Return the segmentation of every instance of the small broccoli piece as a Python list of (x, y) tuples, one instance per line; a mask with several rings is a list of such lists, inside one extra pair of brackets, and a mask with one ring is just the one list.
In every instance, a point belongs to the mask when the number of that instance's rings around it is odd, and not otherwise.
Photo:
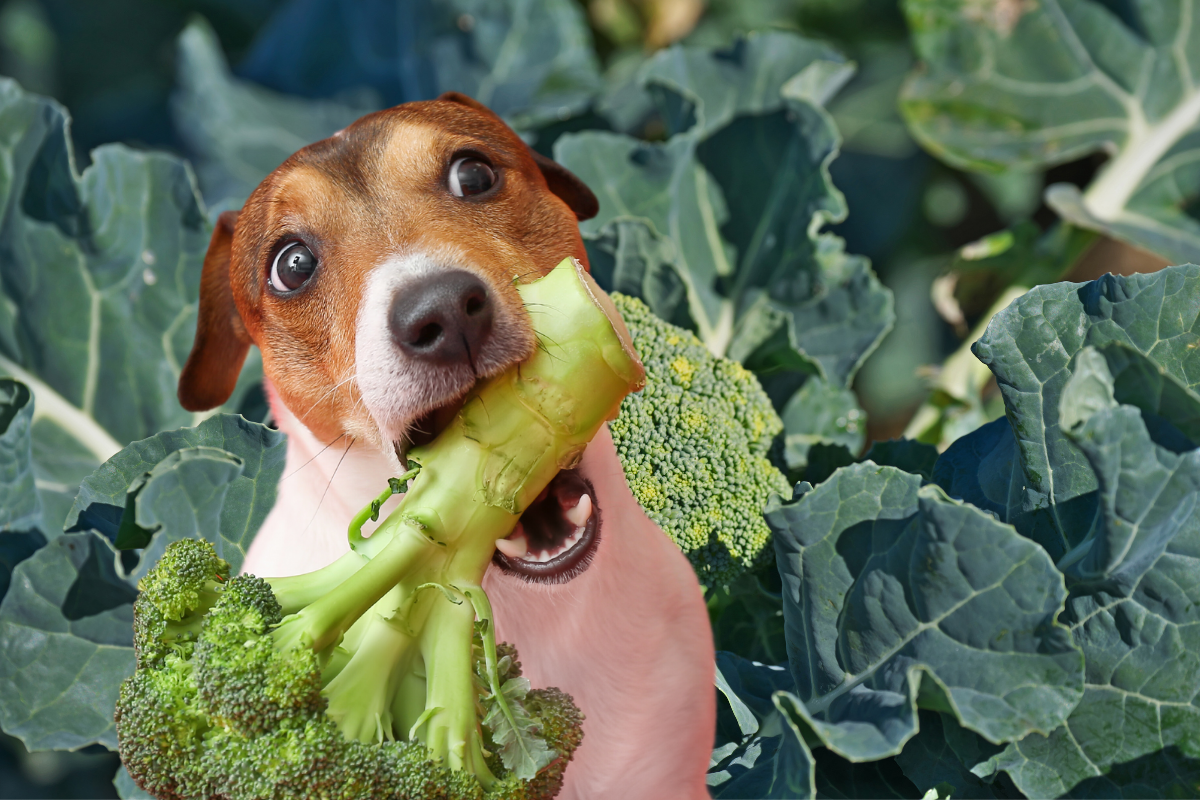
[[(120, 752), (135, 782), (160, 796), (257, 800), (261, 798), (471, 798), (475, 800), (543, 800), (559, 790), (564, 769), (582, 738), (582, 716), (569, 697), (556, 690), (532, 693), (513, 648), (495, 641), (493, 610), (480, 584), (495, 552), (495, 542), (511, 533), (520, 515), (562, 467), (576, 464), (585, 446), (643, 378), (640, 365), (617, 314), (583, 269), (568, 259), (546, 277), (520, 287), (542, 343), (528, 360), (474, 387), (452, 423), (431, 442), (411, 451), (409, 469), (350, 523), (351, 552), (316, 573), (286, 578), (228, 577), (229, 569), (207, 542), (174, 542), (145, 581), (135, 608), (136, 671), (122, 688), (116, 713)], [(368, 539), (360, 528), (394, 492), (406, 496)]]
[(787, 478), (769, 462), (768, 452), (783, 423), (754, 375), (736, 362), (713, 355), (693, 333), (663, 321), (637, 298), (613, 293), (612, 300), (626, 322), (647, 374), (643, 392), (628, 395), (610, 429), (630, 487), (641, 508), (677, 543), (690, 560), (702, 584), (711, 589), (729, 583), (742, 572), (760, 565), (769, 554), (770, 532), (762, 514), (772, 493), (789, 499), (792, 493)]
[(229, 579), (230, 566), (202, 541), (184, 540), (168, 550), (159, 562), (165, 569), (152, 571), (138, 582), (140, 592), (135, 609), (135, 624), (145, 630), (135, 631), (135, 653), (139, 663), (159, 658), (172, 649), (186, 654), (199, 633), (204, 616), (217, 600), (223, 583)]

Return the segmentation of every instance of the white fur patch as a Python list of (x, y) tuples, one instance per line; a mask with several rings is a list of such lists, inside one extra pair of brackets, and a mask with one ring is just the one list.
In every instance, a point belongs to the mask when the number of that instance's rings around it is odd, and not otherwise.
[[(383, 441), (400, 440), (414, 421), (424, 413), (461, 397), (477, 380), (500, 372), (526, 349), (525, 341), (531, 338), (526, 320), (518, 318), (505, 304), (497, 301), (500, 289), (454, 248), (447, 247), (432, 251), (415, 251), (390, 257), (372, 271), (360, 303), (356, 326), (356, 378), (365, 406), (377, 424)], [(405, 356), (394, 343), (387, 321), (394, 296), (428, 275), (455, 269), (467, 270), (481, 278), (487, 286), (493, 306), (493, 326), (486, 343), (470, 365), (436, 366)]]

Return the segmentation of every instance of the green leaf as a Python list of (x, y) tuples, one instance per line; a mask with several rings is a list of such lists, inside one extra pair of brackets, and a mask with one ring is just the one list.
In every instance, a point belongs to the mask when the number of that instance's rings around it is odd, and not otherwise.
[(787, 689), (792, 688), (792, 680), (786, 668), (769, 666), (745, 660), (731, 653), (717, 652), (718, 722), (717, 743), (706, 780), (714, 798), (814, 798), (814, 759), (797, 724), (788, 713)]
[(532, 780), (540, 770), (549, 764), (557, 755), (539, 735), (540, 731), (536, 722), (525, 709), (522, 703), (530, 689), (529, 679), (522, 677), (514, 677), (505, 681), (499, 692), (508, 700), (508, 711), (492, 696), (485, 697), (483, 703), (486, 710), (482, 722), (491, 732), (491, 737), (505, 767), (521, 780)]
[(32, 464), (32, 423), (34, 406), (32, 394), (24, 384), (8, 379), (0, 379), (0, 538), (10, 532), (39, 531), (42, 526), (42, 511)]
[[(268, 28), (254, 54), (258, 67), (271, 62), (272, 77), (279, 79), (279, 60), (296, 61), (294, 48), (301, 35), (319, 40), (323, 54), (341, 65), (365, 63), (364, 75), (350, 85), (381, 85), (331, 99), (313, 100), (276, 93), (248, 81), (233, 78), (211, 27), (202, 20), (193, 21), (180, 37), (175, 112), (177, 126), (198, 158), (201, 182), (210, 201), (231, 201), (239, 205), (266, 175), (299, 148), (329, 136), (366, 114), (403, 101), (432, 99), (446, 91), (461, 91), (485, 104), (518, 130), (527, 131), (580, 114), (602, 89), (599, 68), (582, 10), (569, 0), (439, 0), (422, 8), (380, 4), (357, 10), (340, 35), (310, 29), (293, 13), (282, 36)], [(403, 31), (386, 46), (364, 54), (363, 41), (379, 42), (379, 29)], [(305, 13), (311, 24), (322, 24), (320, 15)]]
[(1005, 770), (1028, 796), (1191, 796), (1200, 781), (1200, 717), (1200, 610), (1195, 602), (1200, 586), (1194, 560), (1200, 549), (1200, 449), (1177, 454), (1154, 443), (1138, 409), (1128, 405), (1099, 407), (1069, 432), (1098, 477), (1101, 514), (1098, 525), (1064, 561), (1075, 580), (1064, 617), (1088, 662), (1084, 696), (1063, 726), (1048, 734), (1030, 736), (974, 768), (979, 775)]
[(891, 466), (922, 477), (928, 480), (932, 479), (934, 467), (939, 455), (935, 446), (908, 439), (891, 440), (874, 442), (863, 459), (882, 466)]
[(951, 786), (950, 797), (955, 798), (989, 800), (1008, 796), (999, 791), (999, 787), (986, 783), (969, 770), (969, 766), (979, 763), (1002, 749), (960, 726), (951, 714), (922, 710), (919, 714), (920, 731), (895, 759), (907, 777), (918, 787), (935, 787), (945, 783)]
[(230, 200), (238, 207), (269, 172), (302, 147), (329, 136), (365, 114), (378, 110), (382, 104), (372, 95), (317, 101), (279, 94), (232, 76), (213, 28), (205, 21), (196, 17), (179, 36), (177, 58), (177, 87), (174, 106), (176, 127), (196, 157), (198, 175), (208, 200), (215, 202)]
[(1200, 345), (1200, 267), (1186, 265), (1147, 275), (1108, 276), (1084, 285), (1064, 283), (1037, 287), (995, 316), (973, 351), (996, 375), (1016, 439), (1016, 454), (1020, 475), (990, 494), (996, 502), (1007, 496), (1010, 507), (1003, 518), (1040, 544), (1056, 559), (1075, 547), (1088, 532), (1097, 513), (1096, 478), (1089, 463), (1060, 427), (1060, 402), (1074, 355), (1087, 345), (1101, 347), (1116, 342), (1152, 360), (1182, 388), (1194, 393), (1200, 382), (1195, 353)]
[(1200, 145), (1200, 88), (1195, 79), (1200, 62), (1200, 26), (1194, 0), (1134, 0), (1121, 4), (1122, 17), (1095, 0), (1039, 0), (1035, 3), (964, 4), (955, 0), (906, 0), (905, 9), (922, 66), (912, 74), (901, 96), (902, 110), (915, 137), (936, 156), (962, 168), (996, 171), (1012, 168), (1028, 170), (1073, 160), (1100, 151), (1111, 158), (1085, 192), (1067, 184), (1053, 184), (1046, 193), (1047, 202), (1071, 224), (1104, 232), (1157, 253), (1175, 262), (1200, 261), (1200, 225), (1187, 209), (1200, 198), (1200, 173), (1188, 167)]
[[(739, 116), (780, 109), (783, 105), (783, 91), (786, 85), (792, 96), (802, 97), (821, 107), (853, 76), (854, 66), (829, 45), (781, 31), (766, 30), (735, 39), (728, 49), (712, 50), (695, 47), (676, 46), (658, 52), (642, 68), (639, 79), (655, 95), (669, 118), (694, 119), (695, 133), (702, 136), (717, 131)], [(691, 126), (681, 126), (671, 131), (677, 133)]]
[(847, 390), (856, 370), (893, 323), (891, 294), (878, 283), (865, 259), (845, 254), (841, 240), (819, 229), (846, 216), (845, 201), (829, 179), (828, 166), (838, 150), (837, 130), (822, 105), (850, 75), (847, 63), (827, 48), (789, 33), (767, 32), (744, 37), (725, 50), (676, 46), (653, 57), (641, 72), (643, 84), (655, 94), (675, 135), (655, 144), (616, 133), (593, 131), (564, 135), (555, 144), (555, 158), (588, 183), (600, 199), (600, 215), (581, 226), (602, 285), (640, 297), (662, 318), (693, 329), (713, 352), (737, 360), (756, 373), (776, 405), (781, 410), (803, 385), (808, 391), (795, 404), (816, 403), (829, 414), (810, 416), (803, 407), (789, 416), (789, 464), (802, 470), (809, 445), (840, 442), (856, 452), (862, 445), (862, 426), (848, 417), (859, 410)]
[[(56, 102), (25, 93), (10, 80), (0, 80), (0, 161), (7, 165), (0, 178), (0, 305), (13, 314), (0, 339), (0, 372), (24, 382), (35, 396), (32, 433), (34, 468), (48, 535), (56, 534), (82, 479), (129, 441), (196, 421), (175, 399), (177, 377), (190, 349), (195, 325), (200, 270), (210, 231), (188, 167), (177, 158), (110, 145), (97, 149), (83, 175), (76, 174), (64, 110)], [(242, 389), (257, 378), (253, 365), (243, 376)]]
[(819, 377), (807, 381), (788, 401), (780, 415), (785, 427), (784, 458), (789, 471), (803, 472), (808, 467), (810, 449), (816, 446), (840, 445), (853, 456), (861, 452), (866, 436), (865, 413), (861, 409), (853, 392), (833, 385)]
[[(67, 530), (95, 529), (116, 543), (124, 525), (127, 536), (140, 536), (134, 539), (135, 546), (144, 546), (141, 563), (131, 577), (137, 580), (153, 565), (169, 543), (180, 538), (205, 538), (215, 544), (218, 553), (237, 572), (256, 533), (275, 503), (277, 485), (285, 464), (286, 440), (283, 434), (238, 416), (222, 414), (206, 420), (196, 427), (163, 432), (129, 446), (94, 472), (83, 483), (67, 520)], [(132, 507), (134, 520), (122, 519)], [(149, 536), (160, 529), (161, 535)]]
[(1077, 703), (1082, 690), (1082, 659), (1065, 628), (1054, 621), (1066, 595), (1061, 575), (1042, 549), (978, 509), (948, 499), (936, 486), (921, 487), (921, 477), (866, 462), (842, 469), (823, 484), (792, 503), (767, 510), (784, 586), (789, 658), (806, 724), (830, 750), (852, 760), (873, 760), (896, 754), (917, 731), (916, 705), (952, 713), (962, 725), (997, 742), (1055, 729)]
[(708, 598), (715, 646), (718, 651), (727, 650), (739, 656), (768, 664), (780, 664), (787, 660), (782, 607), (782, 598), (778, 591), (766, 586), (767, 574), (744, 573), (728, 586), (716, 588)]
[(5, 699), (0, 705), (0, 728), (23, 741), (27, 749), (75, 749), (95, 743), (116, 749), (113, 713), (119, 685), (134, 669), (131, 604), (136, 592), (116, 575), (113, 551), (102, 538), (90, 533), (64, 535), (53, 540), (15, 568), (9, 592), (0, 603), (0, 693)]

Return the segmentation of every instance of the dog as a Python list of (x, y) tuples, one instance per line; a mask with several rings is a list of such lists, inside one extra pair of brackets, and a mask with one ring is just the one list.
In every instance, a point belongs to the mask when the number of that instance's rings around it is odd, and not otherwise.
[[(261, 183), (239, 211), (220, 215), (203, 264), (196, 338), (179, 381), (178, 399), (190, 411), (210, 410), (229, 400), (250, 345), (261, 350), (269, 404), (278, 428), (288, 434), (287, 462), (276, 505), (248, 551), (243, 571), (270, 576), (300, 574), (322, 567), (348, 551), (347, 524), (402, 468), (408, 448), (428, 441), (450, 422), (471, 386), (531, 356), (535, 345), (533, 326), (514, 286), (546, 274), (567, 256), (588, 264), (577, 222), (599, 211), (593, 192), (566, 169), (531, 150), (497, 115), (464, 95), (449, 92), (436, 100), (410, 103), (364, 117), (331, 137), (296, 152)], [(571, 694), (586, 716), (583, 741), (566, 773), (562, 797), (574, 800), (707, 799), (705, 780), (715, 729), (714, 651), (706, 607), (695, 575), (681, 551), (640, 509), (627, 486), (606, 427), (588, 447), (578, 469), (561, 472), (499, 548), (483, 582), (495, 610), (498, 637), (518, 647), (525, 673), (534, 686), (555, 686)]]

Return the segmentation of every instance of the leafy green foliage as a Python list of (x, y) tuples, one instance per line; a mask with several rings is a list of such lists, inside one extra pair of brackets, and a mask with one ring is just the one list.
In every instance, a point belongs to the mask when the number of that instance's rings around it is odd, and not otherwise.
[[(996, 316), (977, 347), (1004, 391), (1008, 415), (956, 441), (931, 470), (937, 485), (922, 485), (922, 476), (866, 462), (842, 468), (820, 486), (767, 513), (776, 534), (793, 688), (778, 687), (774, 703), (790, 702), (807, 736), (847, 760), (879, 762), (879, 797), (894, 766), (921, 789), (945, 785), (954, 797), (1187, 795), (1200, 773), (1197, 652), (1194, 560), (1200, 528), (1200, 449), (1197, 445), (1195, 345), (1200, 338), (1200, 269), (1186, 265), (1150, 275), (1039, 287)], [(818, 793), (823, 780), (845, 792), (847, 777), (835, 778), (838, 761), (815, 759)]]
[(903, 109), (913, 134), (940, 158), (963, 167), (995, 171), (1061, 163), (1103, 150), (1114, 155), (1085, 193), (1066, 183), (1050, 186), (1045, 199), (1070, 223), (1110, 234), (1180, 262), (1200, 261), (1200, 225), (1186, 210), (1200, 195), (1198, 175), (1189, 165), (1200, 137), (1200, 92), (1194, 78), (1200, 59), (1200, 37), (1196, 29), (1196, 8), (1192, 0), (1135, 0), (1122, 6), (1123, 14), (1092, 0), (1041, 0), (1037, 3), (974, 5), (945, 0), (906, 0), (905, 9), (923, 67), (913, 74), (902, 96)]
[(829, 180), (828, 167), (837, 152), (838, 134), (822, 105), (850, 76), (850, 66), (834, 51), (786, 32), (766, 32), (739, 39), (728, 48), (673, 47), (653, 57), (638, 78), (657, 103), (672, 135), (660, 144), (626, 135), (592, 131), (561, 136), (554, 148), (555, 157), (591, 186), (600, 200), (600, 214), (581, 225), (597, 281), (607, 288), (639, 297), (661, 318), (692, 329), (712, 352), (734, 359), (756, 373), (784, 418), (788, 468), (802, 470), (814, 442), (841, 442), (857, 452), (864, 442), (865, 420), (848, 387), (858, 367), (892, 325), (891, 294), (878, 283), (864, 259), (844, 254), (841, 240), (819, 229), (846, 216), (844, 200)]
[[(210, 231), (188, 167), (178, 159), (114, 145), (97, 149), (82, 176), (76, 172), (64, 110), (52, 101), (28, 94), (7, 79), (0, 81), (0, 156), (8, 166), (0, 178), (0, 206), (5, 209), (0, 229), (0, 372), (26, 383), (37, 400), (32, 422), (33, 466), (47, 534), (56, 536), (81, 480), (130, 441), (194, 422), (175, 400), (174, 387), (193, 337), (201, 262)], [(243, 388), (256, 379), (253, 364), (243, 379)]]
[[(193, 22), (180, 37), (178, 71), (180, 78), (175, 107), (177, 125), (195, 155), (205, 196), (212, 202), (241, 201), (273, 169), (299, 148), (328, 136), (366, 113), (406, 101), (430, 99), (445, 91), (462, 91), (488, 105), (520, 131), (533, 131), (583, 111), (600, 88), (599, 69), (581, 10), (569, 0), (437, 0), (427, 3), (383, 3), (343, 10), (336, 3), (308, 4), (301, 12), (279, 14), (263, 32), (241, 71), (268, 86), (295, 94), (337, 97), (317, 100), (285, 95), (232, 76), (213, 30), (204, 21)], [(293, 57), (305, 44), (327, 55), (319, 60)]]

